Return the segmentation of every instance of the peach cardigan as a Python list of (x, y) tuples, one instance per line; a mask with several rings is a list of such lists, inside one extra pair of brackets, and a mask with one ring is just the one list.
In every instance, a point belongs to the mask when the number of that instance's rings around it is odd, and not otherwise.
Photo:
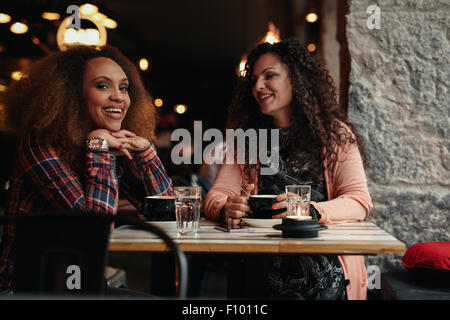
[[(347, 144), (338, 148), (337, 161), (334, 167), (332, 179), (326, 169), (324, 173), (329, 201), (319, 202), (311, 202), (321, 215), (319, 223), (326, 224), (353, 221), (363, 221), (368, 215), (373, 206), (368, 190), (366, 178), (360, 154), (356, 144)], [(243, 183), (251, 183), (243, 180), (242, 166), (234, 164), (223, 164), (211, 189), (206, 196), (203, 202), (203, 211), (208, 219), (217, 220), (221, 209), (227, 201), (227, 197), (241, 193), (240, 189)], [(347, 255), (338, 256), (343, 268), (344, 275), (350, 282), (346, 290), (348, 300), (365, 300), (367, 293), (367, 275), (363, 256)], [(251, 193), (257, 193), (256, 187)], [(253, 183), (257, 185), (256, 177)], [(324, 161), (324, 168), (328, 163)]]

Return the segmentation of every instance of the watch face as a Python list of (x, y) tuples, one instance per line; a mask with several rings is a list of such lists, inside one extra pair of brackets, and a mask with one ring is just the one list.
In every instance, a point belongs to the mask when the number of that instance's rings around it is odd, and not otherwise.
[(94, 150), (98, 151), (101, 150), (105, 150), (107, 149), (107, 145), (105, 140), (101, 138), (97, 137), (92, 137), (94, 138), (89, 139), (87, 144), (88, 148)]
[(90, 139), (90, 143), (93, 148), (97, 148), (100, 149), (102, 147), (103, 141), (103, 140), (99, 138), (95, 138), (91, 140)]

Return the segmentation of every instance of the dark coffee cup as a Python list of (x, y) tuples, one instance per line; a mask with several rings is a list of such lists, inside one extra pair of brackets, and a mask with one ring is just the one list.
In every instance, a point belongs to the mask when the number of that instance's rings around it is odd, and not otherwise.
[(144, 216), (150, 221), (176, 221), (175, 210), (175, 196), (146, 196), (145, 201), (143, 212)]
[(266, 219), (271, 219), (275, 215), (279, 214), (287, 210), (284, 208), (280, 209), (275, 209), (277, 210), (272, 209), (272, 205), (278, 202), (276, 199), (277, 195), (251, 195), (248, 201), (250, 208), (252, 212), (248, 216), (249, 218)]

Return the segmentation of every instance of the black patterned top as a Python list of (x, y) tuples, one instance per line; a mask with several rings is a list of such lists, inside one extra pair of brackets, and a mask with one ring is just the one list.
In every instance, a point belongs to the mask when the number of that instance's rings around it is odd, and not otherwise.
[[(333, 255), (274, 255), (269, 258), (270, 265), (267, 277), (270, 299), (316, 299), (337, 300), (346, 299), (346, 293), (345, 288), (348, 283), (344, 278), (343, 269), (337, 256)], [(294, 184), (304, 184), (311, 185), (311, 200), (317, 202), (328, 201), (322, 161), (314, 154), (306, 141), (295, 142), (298, 148), (295, 153), (289, 154), (289, 128), (281, 128), (280, 133), (280, 149), (279, 171), (272, 175), (258, 175), (258, 194), (280, 194), (285, 192), (285, 185)], [(311, 216), (320, 219), (320, 214), (311, 207)], [(321, 170), (312, 170), (315, 166), (321, 166)], [(321, 173), (316, 176), (313, 171)]]
[[(291, 155), (288, 150), (289, 140), (288, 136), (289, 132), (289, 128), (281, 128), (279, 131), (280, 135), (279, 146), (279, 167), (278, 172), (272, 175), (263, 175), (259, 174), (258, 181), (258, 194), (280, 194), (285, 192), (285, 185), (296, 184), (302, 184), (311, 185), (311, 200), (318, 202), (328, 200), (323, 171), (323, 162), (319, 159), (315, 159), (315, 155), (311, 151), (307, 142), (298, 142), (298, 150)], [(314, 176), (312, 168), (318, 165), (322, 167), (320, 176)]]

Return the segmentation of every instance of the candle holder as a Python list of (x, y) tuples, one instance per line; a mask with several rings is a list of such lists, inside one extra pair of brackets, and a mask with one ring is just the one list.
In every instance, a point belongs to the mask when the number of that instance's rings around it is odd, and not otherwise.
[(293, 217), (291, 218), (286, 218), (282, 219), (282, 224), (280, 224), (273, 226), (274, 229), (282, 231), (282, 238), (318, 238), (318, 231), (329, 229), (325, 226), (319, 224), (317, 219), (297, 219)]

